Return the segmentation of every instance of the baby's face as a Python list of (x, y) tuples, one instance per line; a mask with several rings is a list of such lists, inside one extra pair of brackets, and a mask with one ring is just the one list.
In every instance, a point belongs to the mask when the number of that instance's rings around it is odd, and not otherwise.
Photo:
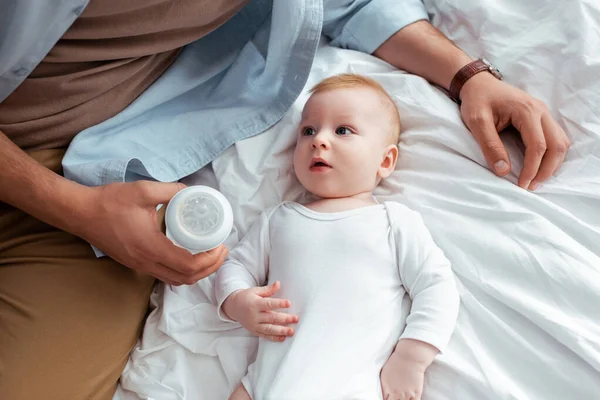
[(395, 148), (395, 144), (390, 143), (390, 119), (379, 95), (375, 90), (367, 87), (357, 87), (331, 90), (314, 94), (309, 98), (303, 110), (294, 157), (294, 168), (299, 181), (308, 191), (322, 198), (346, 197), (366, 192), (372, 192), (381, 178), (387, 177), (394, 169), (396, 157), (388, 161), (390, 148)]

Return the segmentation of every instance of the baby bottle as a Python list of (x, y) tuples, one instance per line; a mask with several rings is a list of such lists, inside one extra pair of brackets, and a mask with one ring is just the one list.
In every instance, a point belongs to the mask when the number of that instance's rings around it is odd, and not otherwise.
[(207, 251), (216, 248), (226, 240), (232, 228), (233, 222), (232, 208), (226, 198), (219, 191), (207, 186), (198, 185), (188, 187), (178, 192), (167, 205), (165, 217), (166, 235), (173, 243), (188, 250), (194, 254)]

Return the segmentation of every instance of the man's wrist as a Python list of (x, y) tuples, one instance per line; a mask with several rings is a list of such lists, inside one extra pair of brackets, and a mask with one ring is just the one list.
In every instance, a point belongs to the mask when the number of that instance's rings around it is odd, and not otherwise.
[(54, 203), (53, 207), (57, 227), (81, 237), (84, 236), (84, 232), (92, 226), (90, 220), (93, 216), (94, 203), (97, 193), (102, 187), (88, 187), (61, 177), (60, 181), (54, 194)]
[(470, 96), (472, 92), (480, 92), (483, 88), (487, 87), (490, 83), (494, 83), (498, 82), (498, 79), (494, 77), (491, 73), (487, 72), (483, 72), (475, 75), (465, 82), (459, 94), (460, 103), (466, 98)]
[(465, 86), (474, 87), (475, 85), (469, 83), (474, 82), (489, 82), (488, 79), (502, 80), (502, 75), (499, 70), (487, 61), (483, 59), (479, 59), (466, 65), (457, 72), (450, 86), (449, 95), (453, 100), (459, 104), (462, 102), (462, 94)]

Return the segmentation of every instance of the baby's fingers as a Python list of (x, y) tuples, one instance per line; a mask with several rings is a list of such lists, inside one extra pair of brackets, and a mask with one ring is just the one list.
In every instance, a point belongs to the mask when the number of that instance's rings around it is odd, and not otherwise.
[(261, 311), (265, 311), (278, 309), (289, 308), (291, 305), (290, 301), (285, 299), (274, 298), (268, 297), (270, 298), (265, 298), (260, 301), (260, 307)]
[(282, 342), (284, 341), (286, 337), (284, 336), (279, 336), (267, 335), (258, 333), (258, 336), (273, 342)]
[[(420, 400), (421, 398), (421, 397), (414, 393), (407, 392), (397, 397), (400, 400)], [(390, 398), (390, 399), (393, 398), (393, 394)]]
[(386, 400), (421, 400), (420, 393), (415, 392), (411, 391), (399, 391), (391, 389), (382, 388), (383, 390), (383, 399)]
[(298, 322), (298, 316), (292, 315), (285, 313), (269, 311), (262, 311), (260, 318), (260, 322), (263, 323), (279, 325), (284, 325), (293, 324)]
[(270, 285), (257, 288), (256, 289), (256, 294), (257, 294), (261, 297), (269, 297), (274, 295), (280, 288), (280, 283), (281, 282), (277, 281)]
[(257, 329), (257, 333), (269, 336), (282, 336), (284, 337), (289, 336), (293, 336), (294, 332), (293, 328), (288, 327), (279, 325), (270, 324), (266, 323), (267, 324), (260, 324)]

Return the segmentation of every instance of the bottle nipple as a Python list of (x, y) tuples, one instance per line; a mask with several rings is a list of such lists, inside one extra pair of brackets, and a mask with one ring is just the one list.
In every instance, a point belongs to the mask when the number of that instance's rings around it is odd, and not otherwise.
[(233, 227), (233, 214), (230, 204), (222, 194), (213, 188), (206, 186), (197, 185), (188, 187), (178, 192), (171, 200), (167, 206), (165, 217), (167, 237), (177, 245), (185, 248), (194, 253), (204, 252), (217, 247), (225, 241)]

